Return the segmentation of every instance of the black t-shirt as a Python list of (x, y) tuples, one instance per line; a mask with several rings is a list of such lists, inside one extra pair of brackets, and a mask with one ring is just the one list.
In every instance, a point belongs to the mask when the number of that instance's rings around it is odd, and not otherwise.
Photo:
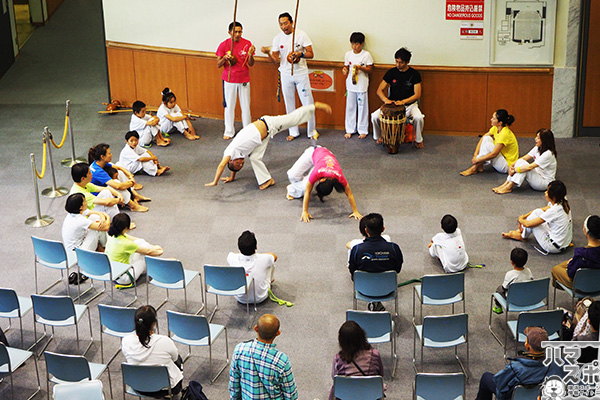
[(390, 91), (389, 96), (390, 100), (403, 100), (414, 95), (414, 85), (422, 82), (420, 73), (411, 67), (408, 67), (408, 70), (404, 72), (400, 71), (396, 66), (386, 72), (383, 78), (384, 81), (390, 85)]

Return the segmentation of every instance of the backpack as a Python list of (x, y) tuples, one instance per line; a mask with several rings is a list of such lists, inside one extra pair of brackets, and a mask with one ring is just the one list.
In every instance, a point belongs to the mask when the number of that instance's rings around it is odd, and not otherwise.
[(208, 400), (207, 396), (203, 393), (202, 386), (198, 381), (191, 380), (188, 386), (182, 390), (181, 395), (181, 400)]

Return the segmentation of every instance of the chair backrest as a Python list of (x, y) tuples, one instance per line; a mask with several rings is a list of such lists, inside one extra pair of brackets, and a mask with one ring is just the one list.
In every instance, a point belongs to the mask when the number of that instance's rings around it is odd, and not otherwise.
[(59, 241), (52, 240), (40, 238), (33, 236), (31, 236), (34, 248), (34, 252), (39, 261), (43, 262), (47, 264), (59, 264), (67, 260), (66, 252), (63, 244)]
[(149, 277), (163, 283), (173, 284), (181, 281), (185, 281), (184, 270), (181, 262), (178, 260), (161, 259), (156, 257), (146, 256), (145, 259), (146, 261), (147, 273)]
[(362, 271), (355, 271), (354, 276), (354, 289), (365, 296), (376, 297), (380, 297), (385, 296), (397, 291), (397, 273), (394, 271), (388, 271), (377, 273), (373, 273)]
[(77, 262), (81, 270), (85, 275), (94, 276), (102, 276), (110, 273), (111, 271), (109, 257), (104, 253), (97, 252), (80, 248), (76, 248)]
[(91, 374), (89, 364), (85, 357), (78, 355), (70, 355), (54, 353), (46, 351), (44, 353), (47, 371), (48, 375), (51, 375), (60, 380), (70, 382), (78, 382), (85, 379), (90, 380), (91, 378)]
[(206, 317), (201, 315), (194, 315), (167, 310), (168, 330), (180, 338), (188, 340), (199, 340), (207, 337), (210, 333), (209, 323)]
[(76, 315), (73, 300), (67, 296), (52, 296), (32, 294), (31, 296), (33, 304), (34, 315), (35, 314), (44, 319), (51, 321), (63, 321)]
[(540, 393), (541, 384), (531, 386), (529, 384), (527, 387), (518, 385), (514, 388), (512, 395), (512, 400), (537, 400)]
[(356, 322), (365, 331), (367, 338), (372, 339), (381, 337), (392, 332), (392, 315), (388, 312), (374, 312), (364, 311), (346, 310), (346, 320), (349, 321), (351, 320)]
[(99, 304), (98, 307), (101, 325), (105, 327), (114, 333), (119, 334), (118, 336), (123, 336), (135, 331), (135, 320), (134, 322), (136, 308), (130, 307), (122, 307), (109, 305)]
[(467, 336), (468, 332), (468, 315), (463, 313), (463, 314), (448, 315), (442, 316), (426, 316), (423, 320), (423, 338), (436, 342), (447, 342), (456, 340), (462, 336)]
[(415, 380), (415, 396), (417, 400), (454, 400), (458, 398), (464, 398), (465, 394), (465, 375), (462, 373), (417, 373)]
[(89, 381), (84, 381), (75, 383), (59, 384), (55, 385), (53, 389), (53, 400), (79, 400), (83, 399), (88, 400), (104, 400), (102, 382), (98, 380), (93, 380)]
[(383, 378), (380, 376), (344, 376), (336, 375), (334, 378), (334, 393), (335, 397), (344, 400), (375, 400), (383, 398)]
[(574, 278), (574, 290), (577, 297), (584, 297), (580, 295), (582, 295), (600, 292), (600, 269), (583, 268), (576, 271)]
[(125, 363), (121, 363), (122, 369), (123, 384), (127, 385), (136, 391), (151, 392), (156, 392), (170, 386), (168, 371), (166, 366), (154, 366), (136, 365)]
[(435, 300), (447, 299), (452, 298), (459, 294), (464, 292), (464, 275), (463, 271), (458, 273), (450, 274), (428, 275), (423, 276), (422, 281), (422, 296), (425, 296)]
[(246, 286), (246, 274), (243, 267), (205, 265), (204, 268), (206, 285), (210, 286), (218, 290), (225, 291), (233, 291)]
[(525, 328), (530, 327), (543, 327), (546, 331), (549, 337), (558, 332), (560, 333), (562, 327), (563, 311), (559, 309), (555, 310), (547, 310), (523, 312), (519, 314), (517, 325), (517, 331), (519, 335), (524, 335)]
[(2, 370), (4, 365), (7, 365), (8, 369), (5, 372), (7, 371), (12, 372), (12, 367), (10, 364), (10, 359), (7, 348), (6, 347), (1, 341), (0, 344), (0, 370)]
[(13, 289), (5, 288), (0, 288), (0, 313), (9, 313), (19, 309), (19, 304), (18, 297), (16, 293)]
[(536, 304), (548, 298), (550, 278), (543, 278), (541, 279), (533, 280), (529, 281), (512, 283), (508, 288), (507, 299), (508, 307), (510, 312), (510, 304), (518, 307), (522, 307)]

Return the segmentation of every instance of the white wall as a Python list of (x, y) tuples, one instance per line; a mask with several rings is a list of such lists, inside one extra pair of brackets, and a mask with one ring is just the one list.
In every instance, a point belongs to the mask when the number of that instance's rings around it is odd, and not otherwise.
[[(393, 63), (393, 54), (400, 47), (405, 46), (413, 51), (412, 63), (418, 65), (467, 66), (489, 66), (491, 0), (486, 0), (484, 10), (484, 40), (459, 40), (459, 21), (445, 21), (445, 0), (373, 0), (369, 2), (362, 0), (301, 0), (298, 16), (298, 28), (306, 31), (314, 43), (315, 60), (343, 61), (345, 51), (349, 50), (349, 36), (354, 31), (362, 31), (366, 36), (366, 48), (372, 53), (376, 63)], [(214, 52), (221, 41), (227, 38), (227, 26), (232, 21), (234, 0), (180, 0), (168, 2), (161, 0), (103, 0), (106, 39), (112, 41), (173, 48)], [(280, 12), (288, 11), (293, 15), (296, 2), (292, 0), (238, 0), (237, 20), (243, 24), (245, 37), (253, 42), (257, 48), (271, 43), (273, 37), (280, 31), (276, 19)], [(555, 48), (555, 66), (564, 65), (568, 1), (558, 0), (557, 25)]]

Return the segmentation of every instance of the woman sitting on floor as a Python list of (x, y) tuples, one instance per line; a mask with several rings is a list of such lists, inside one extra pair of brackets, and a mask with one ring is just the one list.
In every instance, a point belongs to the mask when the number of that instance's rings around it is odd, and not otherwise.
[(547, 129), (539, 129), (535, 138), (535, 145), (531, 151), (519, 159), (512, 165), (509, 168), (507, 180), (501, 185), (492, 189), (496, 194), (502, 194), (511, 192), (515, 185), (519, 188), (526, 179), (531, 189), (540, 191), (547, 189), (549, 183), (555, 179), (556, 170), (557, 166), (554, 136), (551, 130)]
[(569, 247), (572, 239), (572, 220), (570, 208), (566, 198), (567, 190), (563, 182), (559, 180), (555, 180), (550, 183), (545, 193), (545, 198), (548, 202), (547, 206), (539, 208), (518, 217), (518, 230), (513, 230), (506, 233), (502, 233), (502, 237), (517, 240), (526, 241), (532, 233), (539, 244), (546, 253), (558, 253)]

